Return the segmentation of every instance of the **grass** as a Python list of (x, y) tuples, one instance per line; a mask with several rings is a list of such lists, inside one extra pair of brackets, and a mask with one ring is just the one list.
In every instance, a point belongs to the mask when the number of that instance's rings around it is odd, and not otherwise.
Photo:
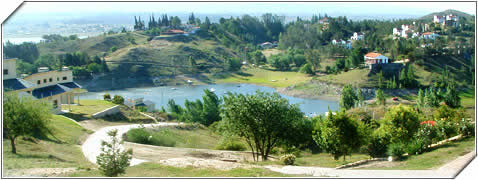
[(429, 152), (424, 153), (420, 155), (413, 155), (402, 161), (398, 161), (392, 162), (392, 165), (387, 167), (379, 167), (361, 168), (364, 169), (368, 169), (399, 170), (424, 170), (428, 169), (437, 168), (459, 157), (475, 150), (475, 139), (472, 137), (471, 137), (455, 142), (451, 142), (439, 148), (433, 150)]
[(361, 86), (369, 84), (369, 76), (368, 78), (369, 69), (353, 69), (355, 70), (350, 70), (347, 72), (343, 72), (339, 74), (334, 75), (330, 75), (317, 77), (317, 80), (333, 84), (346, 85), (348, 84), (361, 85)]
[[(142, 163), (142, 164), (128, 168), (125, 174), (119, 177), (292, 177), (295, 175), (287, 175), (265, 169), (259, 168), (253, 168), (249, 169), (237, 168), (230, 170), (219, 170), (208, 168), (198, 168), (186, 167), (182, 168), (178, 167), (166, 166), (154, 163)], [(98, 170), (93, 170), (89, 171), (82, 171), (67, 175), (74, 177), (100, 177), (102, 176)]]
[(267, 86), (272, 87), (277, 87), (282, 88), (287, 87), (293, 85), (297, 83), (305, 82), (311, 79), (311, 77), (299, 72), (293, 72), (275, 71), (259, 68), (245, 68), (242, 73), (238, 73), (232, 74), (225, 78), (220, 79), (216, 79), (216, 83), (247, 83)]
[[(221, 138), (204, 127), (200, 126), (201, 127), (191, 128), (165, 127), (154, 129), (148, 129), (148, 132), (152, 133), (153, 139), (163, 140), (161, 142), (167, 141), (168, 146), (171, 146), (183, 148), (211, 149), (215, 149), (217, 143)], [(163, 145), (161, 144), (153, 144), (156, 145)]]
[(93, 114), (111, 107), (117, 105), (109, 101), (99, 100), (80, 100), (80, 105), (73, 105), (69, 106), (67, 105), (62, 105), (62, 109), (69, 109), (70, 106), (71, 110), (70, 113), (75, 114), (81, 114), (86, 116), (90, 116)]
[[(353, 153), (351, 156), (346, 156), (346, 160), (344, 162), (342, 158), (342, 157), (338, 160), (334, 160), (332, 156), (330, 154), (326, 153), (322, 153), (312, 154), (309, 152), (302, 152), (302, 156), (297, 158), (294, 164), (294, 165), (301, 166), (312, 166), (323, 167), (334, 168), (338, 166), (358, 161), (361, 160), (368, 159), (371, 157), (366, 154)], [(284, 164), (280, 161), (267, 161), (263, 162), (253, 162), (254, 164), (265, 165), (282, 165)]]
[(276, 48), (271, 48), (273, 49), (268, 49), (262, 50), (263, 55), (267, 58), (271, 56), (272, 55), (276, 55), (281, 53), (285, 53), (285, 50), (280, 50)]
[(88, 131), (75, 123), (60, 115), (54, 115), (50, 123), (54, 130), (54, 136), (49, 136), (49, 139), (45, 140), (38, 140), (34, 142), (20, 138), (16, 139), (17, 154), (11, 153), (10, 140), (3, 139), (3, 166), (4, 170), (34, 168), (55, 168), (78, 167), (84, 168), (93, 167), (93, 165), (84, 157), (80, 147), (81, 140), (85, 139)]

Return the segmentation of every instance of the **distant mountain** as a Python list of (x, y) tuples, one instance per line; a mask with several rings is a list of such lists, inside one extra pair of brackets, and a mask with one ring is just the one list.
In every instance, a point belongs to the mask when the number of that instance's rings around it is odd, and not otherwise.
[(420, 18), (420, 19), (424, 20), (428, 20), (432, 21), (434, 17), (434, 15), (438, 15), (442, 16), (451, 14), (456, 15), (458, 15), (460, 17), (464, 17), (468, 19), (470, 19), (474, 18), (474, 16), (457, 10), (456, 10), (451, 9), (440, 12), (437, 12), (426, 15)]

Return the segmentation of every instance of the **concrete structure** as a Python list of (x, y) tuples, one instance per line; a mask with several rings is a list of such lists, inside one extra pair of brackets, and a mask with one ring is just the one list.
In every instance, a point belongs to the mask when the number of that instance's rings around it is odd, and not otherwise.
[(100, 118), (108, 115), (112, 115), (120, 112), (120, 107), (121, 106), (118, 105), (114, 106), (110, 108), (103, 110), (92, 115), (93, 118)]
[(3, 60), (4, 73), (7, 76), (3, 76), (4, 91), (7, 93), (16, 93), (20, 96), (29, 96), (38, 99), (44, 99), (52, 103), (54, 113), (61, 113), (61, 104), (72, 104), (74, 99), (73, 90), (81, 88), (81, 86), (74, 82), (72, 72), (65, 67), (60, 71), (48, 71), (48, 68), (39, 68), (40, 73), (36, 73), (26, 77), (23, 79), (16, 78), (16, 60)]
[(375, 64), (387, 64), (389, 63), (388, 59), (389, 61), (388, 57), (385, 56), (379, 53), (372, 52), (364, 55), (364, 58), (365, 64), (369, 66), (369, 69), (372, 69), (372, 65)]

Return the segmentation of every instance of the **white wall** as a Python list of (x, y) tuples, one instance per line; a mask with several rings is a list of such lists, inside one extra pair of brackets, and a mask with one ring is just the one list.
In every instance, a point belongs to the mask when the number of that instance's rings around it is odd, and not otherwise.
[(40, 73), (36, 73), (24, 78), (26, 80), (38, 86), (36, 87), (39, 88), (57, 84), (60, 83), (73, 82), (73, 77), (72, 72), (73, 71), (70, 70), (66, 71), (51, 71)]
[[(9, 79), (13, 79), (16, 78), (16, 59), (4, 59), (3, 62), (3, 69), (2, 73), (4, 73), (3, 76), (3, 80)], [(8, 74), (5, 74), (5, 70), (8, 71)]]

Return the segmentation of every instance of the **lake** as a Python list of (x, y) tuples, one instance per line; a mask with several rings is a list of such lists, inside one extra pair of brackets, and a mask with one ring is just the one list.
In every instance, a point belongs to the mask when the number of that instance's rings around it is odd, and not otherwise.
[[(176, 103), (184, 107), (185, 100), (195, 101), (197, 99), (201, 99), (204, 94), (203, 90), (213, 88), (218, 96), (221, 97), (228, 92), (233, 92), (245, 94), (255, 93), (258, 89), (265, 92), (277, 92), (274, 88), (250, 84), (212, 84), (210, 85), (175, 86), (167, 86), (143, 88), (134, 88), (119, 90), (113, 90), (97, 92), (91, 92), (85, 93), (80, 96), (80, 99), (103, 99), (103, 94), (108, 93), (113, 97), (115, 95), (122, 95), (125, 99), (134, 98), (139, 98), (144, 97), (144, 100), (149, 100), (155, 103), (156, 108), (160, 109), (162, 105), (166, 108), (169, 99), (174, 99)], [(301, 111), (307, 115), (318, 114), (322, 114), (328, 111), (328, 107), (333, 111), (338, 110), (339, 106), (337, 101), (324, 100), (300, 98), (293, 97), (281, 94), (281, 96), (288, 99), (290, 103), (299, 104)]]

